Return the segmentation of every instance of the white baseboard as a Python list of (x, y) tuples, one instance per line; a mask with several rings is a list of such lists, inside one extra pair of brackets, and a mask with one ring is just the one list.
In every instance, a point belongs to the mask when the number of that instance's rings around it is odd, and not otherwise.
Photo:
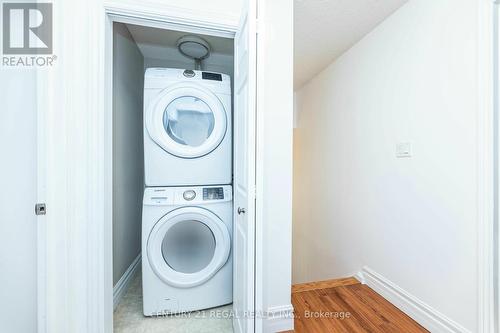
[(132, 281), (132, 279), (137, 271), (140, 267), (141, 259), (141, 254), (139, 254), (125, 272), (113, 288), (113, 308), (115, 309), (120, 302), (122, 298), (129, 286)]
[(279, 306), (268, 308), (266, 315), (264, 319), (263, 328), (263, 333), (272, 333), (294, 330), (293, 307), (290, 303), (287, 305)]
[(366, 284), (365, 278), (362, 271), (360, 271), (355, 274), (354, 275), (355, 278), (362, 284)]
[(404, 312), (429, 331), (435, 333), (470, 333), (470, 331), (460, 325), (407, 292), (384, 277), (365, 266), (360, 273), (356, 274), (356, 278), (374, 290)]

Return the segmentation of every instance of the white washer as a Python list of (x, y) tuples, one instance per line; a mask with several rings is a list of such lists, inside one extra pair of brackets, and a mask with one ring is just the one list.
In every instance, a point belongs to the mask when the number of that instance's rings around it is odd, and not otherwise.
[(230, 184), (232, 180), (232, 137), (231, 88), (230, 77), (224, 74), (201, 71), (161, 68), (148, 68), (145, 73), (144, 90), (144, 136), (145, 182), (146, 186), (180, 186), (205, 184), (209, 185)]
[(145, 316), (152, 316), (177, 313), (205, 309), (231, 303), (232, 299), (232, 186), (204, 186), (202, 187), (168, 187), (146, 188), (143, 203), (142, 240), (143, 311)]

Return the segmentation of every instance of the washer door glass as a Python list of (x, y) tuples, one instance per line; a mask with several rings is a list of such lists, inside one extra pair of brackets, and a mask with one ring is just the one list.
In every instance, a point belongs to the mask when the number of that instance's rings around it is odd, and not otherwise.
[(194, 220), (188, 220), (178, 223), (171, 227), (165, 235), (162, 244), (162, 252), (164, 260), (170, 267), (176, 271), (184, 273), (194, 273), (199, 271), (206, 267), (212, 261), (216, 247), (215, 238), (211, 230), (203, 222)]
[(227, 226), (218, 216), (206, 209), (199, 207), (183, 207), (174, 210), (162, 217), (151, 230), (147, 243), (147, 255), (149, 264), (158, 277), (168, 284), (176, 287), (187, 288), (199, 285), (205, 282), (220, 270), (228, 260), (231, 246), (231, 240)]
[(159, 93), (148, 108), (146, 116), (146, 124), (149, 135), (159, 146), (167, 152), (178, 157), (187, 158), (197, 158), (208, 154), (218, 147), (225, 136), (227, 127), (227, 118), (225, 109), (219, 98), (210, 91), (202, 87), (176, 85)]

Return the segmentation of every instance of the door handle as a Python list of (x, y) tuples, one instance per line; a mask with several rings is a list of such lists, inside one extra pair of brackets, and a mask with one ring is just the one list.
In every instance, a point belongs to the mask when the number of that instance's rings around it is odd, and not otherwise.
[(244, 214), (246, 212), (245, 208), (238, 207), (237, 214), (238, 212), (238, 215)]

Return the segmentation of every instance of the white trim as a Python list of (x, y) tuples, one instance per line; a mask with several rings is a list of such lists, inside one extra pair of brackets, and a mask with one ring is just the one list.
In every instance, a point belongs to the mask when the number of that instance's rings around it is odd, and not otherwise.
[(360, 271), (356, 273), (355, 272), (354, 277), (362, 284), (366, 284), (366, 280), (364, 275), (362, 271)]
[(138, 271), (141, 266), (141, 254), (139, 254), (130, 265), (116, 284), (113, 288), (113, 310), (117, 307), (125, 293), (128, 289), (134, 277)]
[[(100, 134), (89, 135), (88, 123), (102, 110), (93, 108), (93, 101), (87, 99), (89, 93), (80, 82), (97, 82), (93, 87), (99, 93), (99, 80), (92, 80), (97, 67), (94, 67), (95, 49), (89, 48), (82, 50), (77, 43), (87, 39), (90, 34), (99, 24), (88, 29), (84, 27), (88, 17), (92, 17), (90, 7), (95, 4), (93, 1), (81, 2), (58, 1), (53, 7), (53, 24), (54, 54), (58, 57), (52, 68), (40, 68), (37, 72), (37, 99), (39, 130), (38, 154), (43, 154), (42, 159), (38, 158), (41, 168), (38, 172), (38, 199), (47, 203), (47, 215), (38, 218), (39, 226), (39, 264), (46, 267), (38, 267), (38, 295), (39, 318), (38, 329), (42, 332), (58, 333), (80, 331), (100, 332), (91, 328), (91, 320), (87, 320), (88, 308), (97, 308), (99, 304), (90, 304), (87, 297), (90, 290), (94, 290), (95, 286), (87, 283), (88, 256), (87, 237), (96, 221), (93, 217), (93, 213), (98, 211), (98, 205), (88, 209), (86, 198), (94, 194), (89, 192), (93, 180), (87, 172), (89, 164), (85, 158), (90, 150), (85, 139), (94, 137)], [(90, 250), (98, 250), (98, 244)], [(99, 200), (98, 194), (93, 200)], [(96, 163), (92, 166), (97, 167), (100, 163)], [(98, 272), (91, 273), (99, 276)]]
[[(499, 0), (493, 1), (493, 30), (492, 35), (493, 43), (493, 59), (492, 63), (493, 69), (493, 82), (492, 86), (493, 102), (493, 114), (494, 128), (493, 132), (494, 140), (493, 146), (494, 148), (493, 157), (494, 181), (493, 198), (494, 202), (493, 207), (493, 235), (489, 237), (493, 237), (493, 277), (492, 281), (493, 287), (493, 304), (487, 317), (483, 315), (482, 320), (487, 322), (490, 320), (489, 324), (493, 326), (493, 330), (497, 333), (500, 329), (500, 307), (499, 303), (500, 293), (500, 234), (499, 217), (500, 203), (499, 199), (500, 187), (500, 125), (500, 90), (500, 44), (499, 40), (500, 36), (500, 11)], [(492, 286), (489, 282), (486, 286)], [(488, 24), (484, 25), (487, 29)], [(488, 39), (485, 44), (488, 45)]]
[(495, 66), (494, 49), (495, 26), (494, 21), (496, 1), (490, 0), (483, 0), (478, 2), (478, 37), (477, 52), (478, 75), (477, 129), (478, 136), (477, 177), (478, 182), (477, 191), (477, 224), (478, 228), (477, 241), (478, 245), (477, 288), (478, 293), (477, 314), (478, 319), (477, 326), (477, 333), (487, 333), (495, 331), (495, 295), (498, 288), (495, 281), (495, 252), (499, 250), (495, 242), (495, 211), (497, 207), (495, 200), (496, 176), (495, 171), (496, 166), (495, 137), (498, 130), (495, 123), (494, 90), (494, 79), (493, 75)]
[(263, 326), (263, 333), (271, 333), (278, 332), (289, 331), (294, 329), (294, 319), (293, 312), (294, 310), (292, 304), (277, 306), (268, 308), (264, 319)]
[(408, 315), (425, 328), (431, 332), (450, 333), (472, 333), (468, 330), (409, 293), (389, 280), (365, 266), (357, 275), (363, 277), (364, 283), (374, 290)]
[[(264, 290), (265, 270), (265, 264), (264, 241), (266, 236), (264, 233), (264, 211), (266, 199), (264, 193), (265, 166), (264, 163), (265, 158), (264, 154), (265, 140), (264, 129), (266, 128), (264, 118), (260, 111), (265, 109), (264, 101), (261, 96), (263, 96), (265, 73), (262, 66), (257, 65), (257, 82), (256, 93), (257, 97), (256, 106), (256, 116), (255, 123), (256, 131), (255, 135), (256, 139), (255, 160), (255, 253), (255, 297), (254, 304), (256, 313), (263, 313), (265, 308)], [(265, 27), (262, 21), (265, 16), (265, 5), (260, 5), (257, 1), (257, 17), (256, 21), (257, 29), (257, 63), (259, 64), (264, 57), (265, 53), (264, 48), (258, 45), (265, 45), (266, 38)], [(265, 320), (260, 316), (256, 316), (254, 333), (264, 333), (265, 325)]]
[[(46, 164), (46, 136), (47, 122), (45, 110), (49, 102), (48, 86), (50, 86), (49, 77), (46, 71), (37, 68), (36, 73), (37, 107), (36, 122), (37, 129), (36, 138), (37, 145), (36, 149), (37, 187), (37, 203), (46, 203), (46, 173), (47, 169)], [(47, 220), (44, 214), (36, 217), (37, 226), (37, 257), (36, 261), (37, 267), (37, 333), (47, 333), (47, 317), (46, 315), (47, 307), (47, 230), (46, 226)]]
[(104, 6), (107, 14), (113, 21), (131, 24), (144, 25), (157, 28), (169, 29), (191, 33), (197, 33), (215, 36), (233, 38), (237, 29), (239, 18), (218, 13), (205, 11), (185, 9), (163, 4), (159, 2), (154, 3), (150, 1), (124, 0), (104, 0)]

